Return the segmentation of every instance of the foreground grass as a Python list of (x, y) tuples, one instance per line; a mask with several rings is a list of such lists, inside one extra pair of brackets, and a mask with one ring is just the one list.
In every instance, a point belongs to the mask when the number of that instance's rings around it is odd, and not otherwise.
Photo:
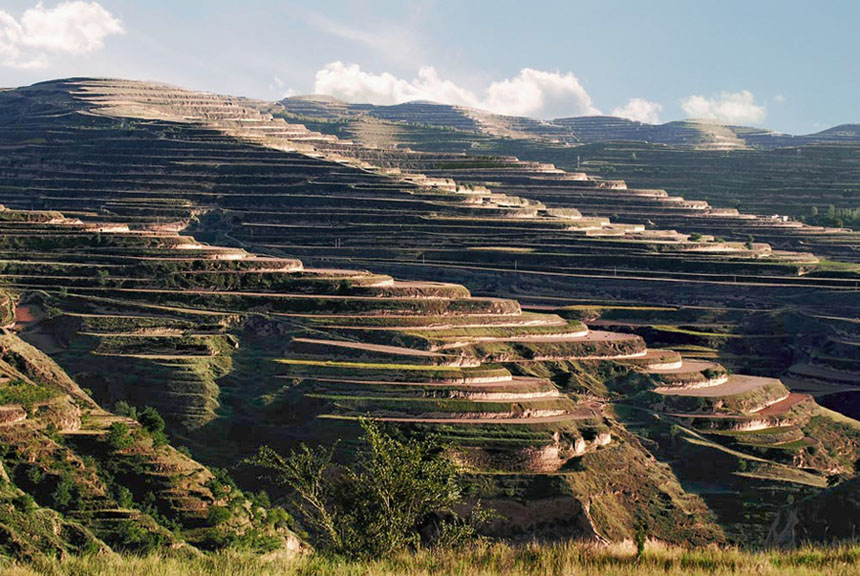
[(299, 557), (279, 555), (257, 556), (247, 553), (228, 552), (190, 557), (152, 555), (144, 557), (110, 555), (69, 558), (63, 561), (54, 560), (28, 565), (0, 565), (0, 574), (20, 576), (44, 575), (49, 576), (181, 576), (214, 575), (249, 576), (435, 576), (450, 575), (473, 576), (533, 576), (594, 575), (608, 576), (663, 575), (671, 576), (730, 575), (800, 576), (824, 574), (839, 576), (860, 574), (860, 545), (844, 545), (832, 547), (811, 547), (788, 551), (748, 552), (715, 548), (692, 550), (651, 544), (642, 558), (637, 561), (632, 545), (615, 545), (604, 547), (573, 544), (510, 546), (497, 544), (460, 551), (425, 551), (363, 562), (330, 559), (309, 555)]

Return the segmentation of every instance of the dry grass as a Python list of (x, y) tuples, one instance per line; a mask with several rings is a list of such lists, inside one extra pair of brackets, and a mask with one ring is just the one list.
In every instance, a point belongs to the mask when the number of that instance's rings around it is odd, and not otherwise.
[(187, 576), (210, 575), (253, 576), (435, 576), (450, 575), (473, 576), (564, 576), (570, 575), (633, 576), (759, 575), (764, 576), (855, 575), (860, 573), (860, 546), (809, 547), (788, 551), (754, 552), (714, 548), (691, 550), (650, 543), (643, 558), (636, 560), (634, 547), (629, 543), (605, 547), (574, 543), (568, 544), (512, 546), (496, 544), (455, 552), (424, 551), (364, 562), (327, 559), (310, 555), (300, 557), (276, 554), (264, 556), (233, 552), (187, 557), (153, 555), (144, 557), (120, 556), (113, 555), (70, 558), (64, 561), (54, 560), (32, 565), (12, 565), (0, 570), (0, 574), (22, 576), (44, 575), (49, 576)]

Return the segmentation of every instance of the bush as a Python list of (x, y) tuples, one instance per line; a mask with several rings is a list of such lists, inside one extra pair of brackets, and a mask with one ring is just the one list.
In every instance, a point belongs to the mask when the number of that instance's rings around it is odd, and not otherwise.
[(137, 417), (138, 422), (148, 431), (151, 433), (164, 431), (165, 427), (165, 423), (163, 419), (157, 411), (157, 410), (149, 406), (142, 409)]
[(114, 450), (123, 450), (132, 446), (134, 442), (134, 439), (129, 430), (127, 425), (121, 422), (113, 422), (110, 427), (106, 439), (110, 447)]
[[(435, 540), (435, 544), (459, 543), (468, 532), (458, 529), (465, 524), (453, 511), (453, 507), (462, 501), (457, 468), (444, 454), (444, 447), (434, 439), (400, 441), (383, 432), (377, 424), (363, 419), (363, 445), (353, 466), (337, 466), (332, 462), (334, 447), (312, 449), (305, 445), (285, 457), (266, 447), (261, 448), (252, 463), (265, 468), (272, 480), (293, 489), (295, 493), (294, 505), (317, 542), (317, 548), (322, 552), (357, 558), (383, 557), (407, 548), (415, 548), (420, 543), (422, 530), (435, 524), (435, 533), (446, 535), (446, 541)], [(453, 522), (438, 518), (456, 518)]]
[(135, 419), (137, 419), (137, 413), (136, 408), (130, 405), (125, 401), (119, 401), (115, 404), (114, 411), (117, 415), (124, 416)]
[(162, 446), (168, 444), (168, 438), (164, 431), (165, 429), (165, 423), (163, 419), (156, 409), (147, 406), (138, 414), (137, 419), (144, 429), (148, 431), (153, 441), (154, 447)]
[(226, 507), (213, 505), (209, 509), (207, 517), (207, 523), (213, 526), (225, 523), (232, 517), (232, 513), (230, 509)]
[(79, 497), (79, 492), (78, 488), (69, 476), (64, 475), (60, 479), (56, 487), (51, 496), (52, 507), (62, 511), (67, 511), (75, 507)]
[(12, 503), (15, 509), (20, 512), (24, 513), (28, 513), (34, 510), (36, 506), (33, 498), (28, 494), (22, 494), (13, 498)]
[(133, 495), (129, 489), (124, 486), (117, 486), (115, 493), (115, 498), (119, 507), (122, 508), (131, 508), (134, 506)]
[(238, 492), (238, 488), (226, 469), (214, 467), (210, 469), (214, 477), (205, 482), (205, 486), (211, 490), (214, 498), (219, 499), (226, 497), (229, 494)]
[(119, 524), (116, 530), (116, 536), (117, 542), (113, 544), (117, 549), (132, 551), (142, 554), (150, 552), (164, 543), (165, 537), (163, 534), (150, 531), (136, 521), (124, 521)]

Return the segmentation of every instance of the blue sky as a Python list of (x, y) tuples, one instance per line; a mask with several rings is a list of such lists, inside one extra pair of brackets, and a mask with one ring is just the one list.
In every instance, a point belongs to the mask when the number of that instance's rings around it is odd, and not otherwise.
[(860, 121), (860, 3), (854, 0), (819, 2), (784, 0), (697, 2), (691, 0), (514, 2), (510, 1), (352, 1), (298, 2), (266, 0), (110, 0), (65, 2), (54, 0), (0, 0), (0, 85), (16, 86), (56, 77), (99, 75), (164, 81), (196, 89), (270, 99), (322, 90), (347, 99), (389, 103), (418, 98), (484, 107), (498, 112), (547, 117), (609, 112), (654, 122), (697, 117), (762, 126), (791, 133), (805, 133), (842, 123)]

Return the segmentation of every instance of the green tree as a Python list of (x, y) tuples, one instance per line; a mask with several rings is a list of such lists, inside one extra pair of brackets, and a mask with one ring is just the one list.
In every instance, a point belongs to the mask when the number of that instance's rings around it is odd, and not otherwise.
[(51, 499), (53, 507), (62, 511), (66, 511), (74, 508), (79, 496), (78, 488), (70, 476), (64, 474), (60, 479), (51, 495)]
[(165, 433), (165, 422), (156, 409), (148, 406), (141, 410), (137, 417), (138, 422), (141, 424), (143, 428), (149, 432), (153, 440), (154, 446), (161, 446), (167, 444), (168, 439)]
[(115, 450), (121, 450), (129, 448), (134, 443), (134, 439), (125, 423), (119, 422), (115, 422), (111, 424), (106, 437), (106, 440), (111, 448)]
[(136, 408), (128, 404), (126, 401), (121, 400), (115, 403), (114, 412), (119, 415), (137, 419), (137, 413)]
[(305, 445), (285, 457), (264, 446), (251, 462), (267, 470), (269, 478), (294, 490), (296, 498), (294, 504), (305, 524), (317, 541), (320, 551), (354, 557), (380, 557), (420, 544), (420, 530), (443, 516), (450, 519), (437, 522), (437, 533), (451, 535), (450, 526), (462, 526), (464, 522), (454, 514), (453, 507), (462, 500), (457, 467), (444, 455), (444, 447), (435, 438), (400, 440), (386, 434), (376, 423), (362, 419), (363, 443), (352, 466), (339, 466), (333, 463), (334, 447), (311, 448)]

